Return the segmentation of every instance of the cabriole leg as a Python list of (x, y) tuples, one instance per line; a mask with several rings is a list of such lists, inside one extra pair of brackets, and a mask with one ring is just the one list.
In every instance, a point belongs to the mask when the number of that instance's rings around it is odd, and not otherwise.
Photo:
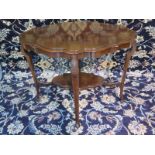
[(76, 122), (78, 126), (80, 125), (79, 114), (79, 62), (78, 57), (77, 55), (73, 55), (72, 57), (71, 64), (72, 68), (71, 69), (71, 74), (72, 78), (71, 76), (72, 82), (72, 86), (74, 98), (75, 110), (75, 116)]
[(125, 82), (126, 76), (130, 61), (131, 58), (136, 49), (136, 42), (134, 42), (132, 46), (132, 48), (129, 52), (128, 50), (125, 60), (124, 69), (123, 68), (123, 73), (120, 85), (120, 98), (122, 102), (124, 99), (123, 93)]
[(24, 49), (23, 52), (23, 53), (27, 60), (32, 74), (32, 77), (34, 81), (37, 93), (37, 98), (39, 98), (39, 83), (36, 77), (35, 70), (34, 69), (34, 65), (32, 61), (32, 57), (31, 53)]

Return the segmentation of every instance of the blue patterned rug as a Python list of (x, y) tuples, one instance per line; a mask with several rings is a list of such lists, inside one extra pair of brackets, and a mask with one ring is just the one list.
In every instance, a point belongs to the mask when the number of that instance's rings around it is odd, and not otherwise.
[[(138, 50), (133, 56), (127, 76), (125, 90), (125, 101), (121, 104), (119, 97), (119, 88), (112, 89), (103, 87), (98, 87), (94, 89), (84, 90), (80, 92), (80, 112), (81, 126), (77, 129), (75, 122), (73, 97), (72, 92), (55, 86), (41, 87), (41, 92), (42, 96), (39, 102), (36, 98), (36, 92), (31, 74), (27, 63), (20, 51), (19, 34), (35, 26), (41, 26), (66, 21), (64, 20), (0, 20), (0, 134), (17, 134), (32, 135), (37, 134), (42, 135), (46, 134), (57, 135), (71, 134), (90, 135), (100, 135), (104, 134), (109, 135), (118, 134), (116, 135), (143, 134), (155, 134), (155, 52), (155, 20), (97, 20), (101, 22), (116, 24), (123, 24), (136, 31), (138, 35), (137, 40)], [(109, 56), (104, 56), (99, 59), (86, 58), (81, 61), (81, 71), (92, 72), (102, 76), (108, 80), (120, 81), (121, 73), (124, 61), (125, 51), (118, 52), (117, 54)], [(36, 68), (36, 73), (39, 79), (45, 81), (51, 81), (53, 77), (64, 72), (69, 72), (70, 68), (70, 61), (63, 59), (50, 59), (42, 55), (38, 56), (34, 54), (33, 58)], [(110, 66), (107, 70), (107, 65), (110, 61)]]

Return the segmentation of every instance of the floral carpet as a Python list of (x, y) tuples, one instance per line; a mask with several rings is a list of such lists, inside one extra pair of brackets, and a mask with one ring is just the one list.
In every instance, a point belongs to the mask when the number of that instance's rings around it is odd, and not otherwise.
[[(155, 20), (109, 20), (98, 20), (99, 22), (103, 22), (115, 24), (122, 24), (136, 31), (138, 35), (137, 40), (137, 49), (130, 63), (130, 67), (128, 71), (126, 81), (124, 93), (125, 97), (125, 101), (120, 103), (119, 94), (119, 88), (117, 87), (113, 89), (106, 87), (99, 87), (92, 89), (84, 90), (80, 92), (80, 115), (81, 125), (79, 128), (75, 125), (75, 121), (73, 95), (70, 90), (66, 90), (56, 86), (42, 86), (40, 101), (36, 97), (36, 92), (33, 79), (26, 60), (20, 51), (19, 34), (35, 26), (42, 26), (65, 21), (67, 20), (0, 20), (0, 134), (9, 134), (14, 135), (18, 134), (23, 135), (68, 135), (72, 134), (85, 135), (144, 135), (142, 134), (149, 135), (155, 134), (155, 51)], [(84, 59), (80, 61), (81, 70), (87, 72), (92, 72), (103, 77), (108, 80), (116, 82), (120, 80), (124, 63), (125, 49), (114, 54), (104, 56), (99, 59), (89, 58)], [(54, 59), (41, 55), (37, 55), (33, 54), (33, 61), (35, 64), (35, 69), (38, 79), (44, 81), (51, 81), (54, 76), (70, 71), (70, 61), (63, 59)]]

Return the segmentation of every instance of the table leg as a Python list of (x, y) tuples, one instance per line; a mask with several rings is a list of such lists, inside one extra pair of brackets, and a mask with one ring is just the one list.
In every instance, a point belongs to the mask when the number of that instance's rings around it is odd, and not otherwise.
[(72, 57), (71, 64), (71, 74), (72, 78), (71, 76), (72, 82), (72, 86), (74, 98), (75, 110), (75, 116), (76, 122), (78, 126), (80, 125), (79, 114), (79, 62), (78, 57), (77, 55), (73, 55)]
[(131, 58), (136, 49), (136, 44), (134, 41), (134, 43), (131, 50), (127, 52), (126, 59), (125, 57), (125, 62), (123, 72), (123, 74), (120, 85), (120, 98), (122, 102), (124, 99), (123, 93), (125, 82), (126, 76), (130, 61)]
[(27, 60), (29, 64), (30, 69), (32, 74), (32, 77), (34, 81), (37, 93), (37, 98), (39, 98), (39, 84), (37, 79), (36, 76), (33, 63), (32, 61), (32, 57), (31, 53), (27, 51), (26, 51), (24, 48), (23, 53)]

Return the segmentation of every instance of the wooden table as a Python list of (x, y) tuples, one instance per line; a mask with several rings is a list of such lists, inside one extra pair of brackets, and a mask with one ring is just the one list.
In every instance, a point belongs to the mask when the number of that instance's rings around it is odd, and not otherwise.
[(123, 91), (127, 70), (129, 65), (129, 61), (136, 47), (136, 43), (135, 41), (136, 37), (136, 33), (134, 31), (127, 28), (121, 25), (120, 26), (116, 25), (104, 24), (96, 22), (89, 22), (79, 21), (77, 22), (65, 22), (60, 24), (56, 24), (38, 28), (34, 28), (24, 33), (20, 36), (20, 40), (22, 45), (22, 49), (23, 53), (27, 59), (32, 73), (36, 88), (38, 97), (39, 95), (39, 89), (40, 83), (37, 79), (35, 74), (34, 67), (32, 60), (31, 50), (35, 52), (35, 53), (39, 53), (44, 54), (50, 57), (61, 57), (66, 58), (71, 60), (71, 73), (57, 76), (53, 79), (52, 83), (65, 88), (72, 88), (74, 96), (75, 110), (76, 121), (78, 125), (80, 123), (79, 118), (79, 89), (84, 89), (91, 88), (104, 85), (104, 81), (102, 77), (87, 73), (81, 73), (79, 66), (79, 59), (86, 57), (93, 57), (98, 58), (105, 54), (113, 53), (122, 48), (129, 48), (128, 53), (127, 51), (125, 62), (124, 69), (121, 81), (119, 85), (120, 87), (120, 97), (123, 101)]

